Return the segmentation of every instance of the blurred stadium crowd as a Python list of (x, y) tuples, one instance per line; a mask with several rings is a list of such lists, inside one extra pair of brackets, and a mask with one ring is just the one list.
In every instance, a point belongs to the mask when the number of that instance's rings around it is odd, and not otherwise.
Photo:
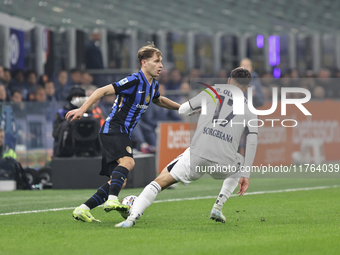
[[(74, 69), (70, 70), (62, 70), (50, 77), (46, 74), (38, 76), (36, 70), (31, 70), (23, 71), (18, 69), (11, 72), (9, 69), (0, 65), (0, 102), (51, 102), (56, 101), (61, 102), (65, 101), (70, 90), (73, 86), (78, 85), (86, 91), (90, 91), (106, 84), (94, 84), (92, 75), (85, 70)], [(312, 98), (317, 99), (334, 98), (340, 98), (340, 88), (332, 78), (340, 78), (340, 70), (321, 69), (317, 74), (310, 70), (304, 73), (300, 73), (295, 69), (288, 71), (282, 75), (280, 79), (274, 78), (272, 73), (259, 70), (257, 73), (252, 70), (253, 79), (260, 79), (262, 90), (266, 100), (271, 100), (271, 87), (300, 87), (308, 89), (312, 94)], [(171, 97), (180, 103), (185, 101), (190, 90), (190, 79), (195, 78), (229, 78), (229, 70), (222, 70), (214, 76), (204, 74), (197, 69), (191, 69), (189, 73), (185, 74), (181, 73), (178, 69), (163, 69), (158, 81), (162, 85), (163, 95), (170, 91)], [(113, 96), (103, 98), (100, 104), (105, 116), (111, 107), (114, 100)], [(292, 96), (297, 98), (297, 94)]]
[[(46, 74), (38, 76), (36, 70), (28, 70), (24, 71), (19, 69), (12, 71), (8, 68), (0, 65), (0, 101), (10, 103), (13, 107), (15, 114), (20, 115), (20, 111), (25, 107), (23, 103), (29, 102), (38, 102), (35, 108), (41, 108), (42, 103), (47, 104), (42, 108), (47, 108), (46, 118), (50, 121), (55, 122), (55, 114), (60, 106), (69, 111), (77, 107), (69, 103), (74, 97), (74, 88), (83, 89), (85, 96), (90, 96), (96, 88), (107, 84), (96, 84), (93, 77), (88, 71), (79, 69), (65, 70), (61, 70), (50, 76)], [(340, 88), (336, 83), (337, 79), (333, 78), (340, 78), (340, 70), (335, 70), (321, 69), (317, 74), (310, 70), (300, 74), (296, 69), (290, 70), (282, 74), (280, 78), (274, 78), (272, 73), (261, 70), (253, 70), (252, 61), (246, 58), (240, 61), (240, 66), (249, 69), (252, 73), (253, 79), (252, 84), (256, 86), (254, 97), (254, 106), (259, 107), (271, 99), (273, 87), (300, 87), (308, 89), (312, 93), (312, 98), (317, 100), (329, 98), (340, 99)], [(192, 69), (187, 73), (183, 73), (179, 70), (174, 68), (170, 69), (163, 68), (162, 72), (158, 80), (160, 84), (160, 93), (170, 98), (177, 102), (182, 103), (189, 99), (191, 90), (190, 83), (190, 79), (207, 78), (228, 78), (230, 70), (221, 70), (214, 76), (203, 73), (198, 69)], [(157, 135), (156, 130), (158, 121), (182, 121), (182, 118), (175, 112), (158, 107), (156, 107), (151, 104), (148, 111), (137, 126), (133, 134), (133, 139), (138, 150), (146, 153), (155, 151), (157, 143)], [(115, 100), (115, 95), (103, 97), (98, 103), (93, 111), (93, 116), (100, 119), (102, 124), (109, 113)], [(290, 93), (289, 98), (297, 98), (302, 95), (298, 93)]]

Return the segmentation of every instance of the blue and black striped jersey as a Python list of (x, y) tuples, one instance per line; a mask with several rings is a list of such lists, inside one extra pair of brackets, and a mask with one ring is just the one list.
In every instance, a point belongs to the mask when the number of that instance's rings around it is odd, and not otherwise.
[(124, 133), (130, 136), (132, 131), (145, 111), (146, 111), (150, 103), (153, 99), (157, 99), (160, 95), (158, 82), (154, 79), (151, 85), (148, 81), (141, 70), (117, 82), (112, 84), (115, 90), (117, 97), (110, 113), (101, 129), (101, 133)]

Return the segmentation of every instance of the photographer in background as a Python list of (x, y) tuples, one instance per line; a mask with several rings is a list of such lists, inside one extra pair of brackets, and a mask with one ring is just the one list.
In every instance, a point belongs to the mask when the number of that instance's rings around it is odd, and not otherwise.
[(76, 98), (79, 97), (85, 97), (85, 91), (81, 88), (78, 86), (73, 86), (69, 92), (66, 98), (67, 102), (65, 103), (64, 107), (58, 110), (55, 116), (55, 119), (53, 125), (53, 133), (52, 133), (54, 140), (54, 156), (58, 156), (59, 153), (57, 148), (58, 146), (58, 142), (61, 137), (59, 137), (59, 135), (63, 126), (63, 123), (66, 122), (65, 116), (68, 111), (78, 108), (78, 106), (72, 104), (71, 101)]
[(65, 119), (65, 115), (71, 110), (81, 107), (87, 98), (84, 90), (79, 86), (73, 86), (67, 96), (67, 102), (63, 108), (59, 109), (55, 117), (55, 120), (53, 128), (54, 146), (54, 150), (53, 155), (56, 157), (91, 157), (99, 155), (101, 152), (101, 146), (99, 138), (100, 120), (97, 115), (97, 111), (93, 111), (96, 106), (92, 105), (84, 115), (82, 120), (71, 123)]

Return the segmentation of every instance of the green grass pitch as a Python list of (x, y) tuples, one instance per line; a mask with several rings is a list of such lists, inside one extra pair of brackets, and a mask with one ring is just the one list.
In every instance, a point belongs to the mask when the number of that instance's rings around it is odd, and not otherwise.
[[(85, 223), (72, 220), (72, 209), (11, 215), (3, 215), (6, 213), (78, 206), (96, 191), (94, 190), (53, 190), (0, 192), (0, 254), (104, 254), (262, 254), (340, 254), (340, 185), (340, 179), (255, 179), (250, 180), (249, 193), (260, 191), (272, 191), (310, 187), (328, 186), (329, 188), (275, 193), (256, 194), (239, 197), (233, 196), (226, 203), (223, 209), (228, 221), (224, 224), (215, 222), (209, 219), (209, 214), (215, 198), (156, 203), (147, 209), (144, 215), (132, 229), (115, 229), (114, 225), (124, 219), (116, 212), (105, 213), (100, 206), (92, 211), (94, 216), (102, 221), (101, 223)], [(201, 197), (218, 195), (222, 182), (205, 178), (185, 187), (180, 184), (176, 189), (163, 191), (156, 199), (160, 200)], [(138, 195), (142, 189), (121, 190), (120, 198), (129, 195)]]

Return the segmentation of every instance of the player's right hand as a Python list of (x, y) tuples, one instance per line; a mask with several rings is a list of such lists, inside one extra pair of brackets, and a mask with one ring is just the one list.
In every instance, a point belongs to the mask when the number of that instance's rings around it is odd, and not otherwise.
[[(67, 113), (65, 117), (66, 120), (69, 120), (71, 118), (70, 122), (72, 122), (72, 121), (81, 119), (81, 117), (82, 117), (84, 113), (79, 109), (76, 109), (72, 110), (68, 112)], [(73, 117), (73, 118), (70, 117), (74, 116)]]

